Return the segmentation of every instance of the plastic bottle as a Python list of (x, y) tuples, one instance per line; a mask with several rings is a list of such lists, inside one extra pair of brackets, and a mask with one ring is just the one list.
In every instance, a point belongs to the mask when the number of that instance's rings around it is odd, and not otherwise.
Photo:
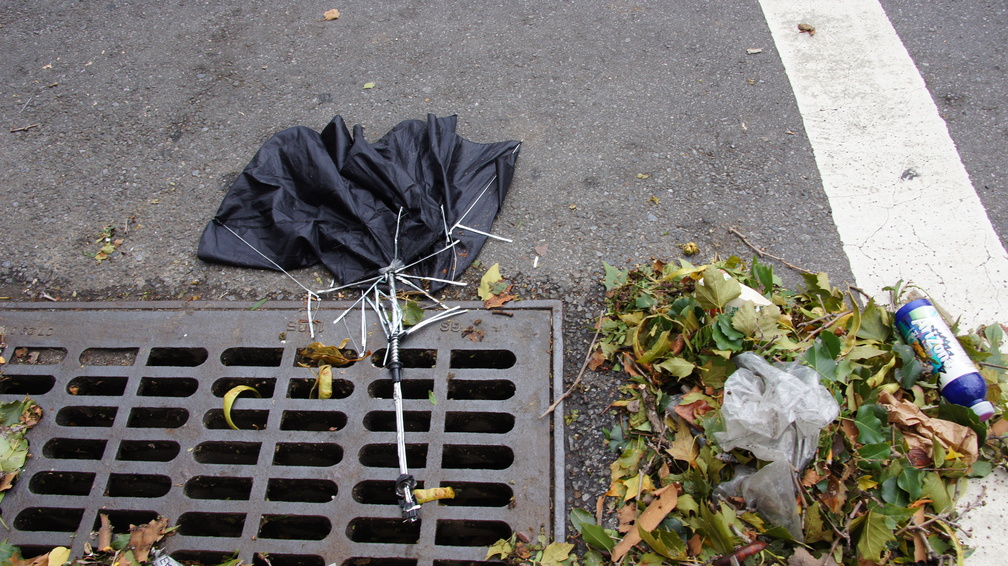
[(896, 313), (896, 326), (905, 340), (921, 355), (927, 358), (939, 380), (939, 388), (943, 397), (949, 402), (970, 407), (982, 422), (988, 419), (995, 413), (994, 407), (986, 398), (987, 389), (985, 380), (931, 302), (926, 299), (916, 299), (901, 307)]

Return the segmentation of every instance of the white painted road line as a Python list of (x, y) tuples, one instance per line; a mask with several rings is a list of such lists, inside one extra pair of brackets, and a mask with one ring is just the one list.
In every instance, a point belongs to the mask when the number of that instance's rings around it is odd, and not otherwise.
[[(916, 67), (877, 0), (846, 0), (840, 3), (811, 0), (760, 0), (761, 7), (788, 75), (854, 277), (861, 288), (884, 301), (882, 287), (910, 279), (940, 301), (953, 316), (961, 313), (964, 330), (983, 323), (1008, 321), (1008, 257), (972, 185), (950, 135)], [(1001, 471), (975, 483), (960, 502), (976, 501), (982, 484), (987, 490), (985, 507), (967, 513), (961, 525), (972, 533), (971, 544), (977, 549), (967, 563), (971, 566), (1002, 565), (1008, 549), (1001, 527), (1008, 512), (1008, 479)], [(798, 24), (813, 25), (816, 34), (801, 33)]]
[[(1008, 320), (1008, 256), (990, 223), (940, 115), (916, 67), (877, 0), (846, 0), (838, 3), (809, 0), (759, 0), (794, 92), (837, 227), (859, 287), (883, 299), (882, 287), (910, 279), (938, 299), (950, 313), (962, 315), (965, 329), (983, 323)], [(816, 34), (799, 33), (799, 22), (814, 26)]]

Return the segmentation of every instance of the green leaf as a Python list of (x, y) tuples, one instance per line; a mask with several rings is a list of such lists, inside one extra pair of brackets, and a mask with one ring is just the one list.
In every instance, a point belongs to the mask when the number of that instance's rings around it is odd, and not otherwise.
[(581, 531), (581, 526), (585, 524), (596, 524), (594, 516), (587, 510), (580, 508), (572, 508), (569, 517), (570, 520), (575, 529), (580, 533)]
[(896, 376), (899, 380), (901, 387), (908, 389), (912, 388), (916, 383), (922, 373), (924, 368), (911, 347), (898, 340), (892, 343), (892, 349), (899, 357), (902, 363), (896, 370)]
[(429, 402), (433, 405), (437, 405), (437, 400), (432, 390), (428, 390), (428, 398)]
[(758, 322), (755, 304), (750, 301), (745, 301), (736, 309), (731, 318), (731, 323), (732, 327), (743, 335), (748, 337), (755, 336), (760, 329), (760, 326)]
[(939, 405), (938, 418), (956, 423), (970, 428), (975, 431), (978, 437), (978, 446), (982, 446), (985, 444), (988, 432), (988, 428), (970, 408), (952, 403), (943, 402)]
[(887, 441), (877, 443), (864, 445), (858, 449), (858, 454), (863, 458), (867, 460), (883, 460), (888, 459), (891, 455), (891, 446)]
[(611, 552), (617, 543), (603, 528), (593, 524), (582, 524), (582, 528), (580, 532), (585, 543), (599, 550)]
[(605, 274), (603, 283), (607, 291), (623, 286), (627, 282), (628, 270), (622, 271), (603, 261), (603, 265)]
[[(830, 344), (827, 340), (823, 340), (823, 333), (806, 352), (802, 358), (806, 364), (816, 370), (822, 378), (831, 381), (836, 381), (837, 377), (836, 375), (837, 363), (834, 359), (838, 353), (839, 347), (837, 351), (831, 352)], [(824, 335), (831, 335), (828, 332)]]
[(883, 343), (889, 340), (892, 330), (892, 324), (889, 313), (884, 309), (878, 307), (871, 298), (861, 314), (861, 324), (856, 334), (857, 338)]
[(645, 530), (642, 525), (637, 525), (637, 531), (643, 541), (647, 543), (655, 552), (671, 560), (680, 560), (686, 558), (686, 547), (684, 541), (674, 532), (660, 530), (656, 530), (650, 533)]
[(424, 318), (425, 312), (418, 304), (417, 302), (411, 300), (407, 300), (402, 308), (403, 316), (404, 316), (403, 321), (404, 326), (412, 326), (421, 322)]
[(884, 434), (885, 428), (880, 417), (887, 417), (888, 413), (884, 406), (874, 404), (863, 404), (859, 408), (854, 422), (859, 431), (859, 436), (858, 441), (864, 444), (875, 444), (884, 442), (888, 439)]
[(908, 495), (911, 502), (919, 499), (922, 491), (921, 480), (921, 471), (911, 465), (905, 465), (901, 473), (897, 478), (897, 485)]
[(833, 530), (826, 527), (822, 516), (821, 503), (817, 501), (807, 508), (804, 514), (804, 525), (805, 543), (809, 544), (813, 544), (817, 542), (831, 542), (835, 539)]
[(605, 566), (608, 561), (603, 557), (601, 553), (596, 550), (588, 550), (581, 558), (582, 566)]
[(972, 464), (970, 472), (967, 476), (975, 478), (984, 478), (992, 472), (992, 465), (989, 461), (983, 460), (978, 460)]
[(772, 266), (760, 262), (754, 255), (750, 271), (753, 277), (759, 284), (765, 296), (772, 292), (775, 285), (781, 285), (781, 279), (773, 273)]
[(859, 519), (860, 527), (860, 532), (857, 543), (857, 550), (860, 558), (874, 562), (880, 562), (888, 544), (896, 541), (894, 533), (895, 521), (872, 508)]
[(727, 303), (741, 295), (741, 287), (738, 281), (731, 277), (725, 278), (726, 274), (720, 270), (711, 266), (704, 271), (703, 284), (698, 283), (695, 288), (696, 299), (703, 308), (709, 310), (722, 310)]
[(673, 376), (681, 379), (687, 377), (692, 374), (696, 366), (692, 363), (681, 357), (675, 357), (666, 359), (654, 366), (667, 372)]

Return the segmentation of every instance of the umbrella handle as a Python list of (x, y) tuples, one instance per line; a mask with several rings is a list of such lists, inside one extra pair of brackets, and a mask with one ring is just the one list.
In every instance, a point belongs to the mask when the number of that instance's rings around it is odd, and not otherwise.
[(389, 361), (387, 365), (393, 379), (393, 396), (395, 404), (397, 443), (397, 451), (400, 475), (396, 482), (396, 491), (404, 521), (413, 522), (418, 519), (420, 505), (416, 503), (413, 494), (413, 490), (416, 486), (416, 482), (413, 476), (408, 472), (405, 445), (403, 406), (401, 386), (402, 376), (402, 364), (399, 358), (399, 345), (400, 335), (394, 333), (389, 338)]

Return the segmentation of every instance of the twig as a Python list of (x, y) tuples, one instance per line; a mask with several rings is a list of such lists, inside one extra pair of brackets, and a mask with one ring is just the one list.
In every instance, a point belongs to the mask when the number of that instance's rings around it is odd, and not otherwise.
[(40, 125), (37, 123), (26, 126), (10, 129), (9, 132), (13, 133), (17, 132), (26, 131), (30, 130), (30, 129), (38, 127)]
[(768, 257), (777, 261), (795, 270), (808, 274), (813, 274), (812, 271), (799, 267), (788, 262), (782, 258), (761, 250), (749, 241), (744, 235), (734, 228), (728, 228), (728, 231), (735, 235), (758, 255), (761, 257)]
[(578, 386), (587, 367), (601, 330), (601, 325), (602, 313), (600, 313), (596, 327), (596, 332), (587, 351), (584, 362), (575, 380), (563, 394), (555, 401), (540, 415), (539, 419), (543, 418), (554, 411), (559, 404), (573, 393), (574, 389)]
[(999, 365), (980, 361), (982, 362), (976, 362), (977, 364), (998, 369), (1007, 370), (1008, 370), (1008, 367), (1001, 365)]
[(19, 112), (19, 114), (23, 112), (30, 102), (33, 100), (34, 96), (33, 94), (25, 103), (22, 107)]
[(862, 501), (859, 501), (853, 509), (848, 520), (843, 529), (842, 536), (838, 536), (834, 541), (826, 556), (832, 556), (836, 549), (842, 537), (847, 541), (848, 546), (850, 546), (850, 539), (849, 535), (850, 527), (854, 520), (863, 503)]

